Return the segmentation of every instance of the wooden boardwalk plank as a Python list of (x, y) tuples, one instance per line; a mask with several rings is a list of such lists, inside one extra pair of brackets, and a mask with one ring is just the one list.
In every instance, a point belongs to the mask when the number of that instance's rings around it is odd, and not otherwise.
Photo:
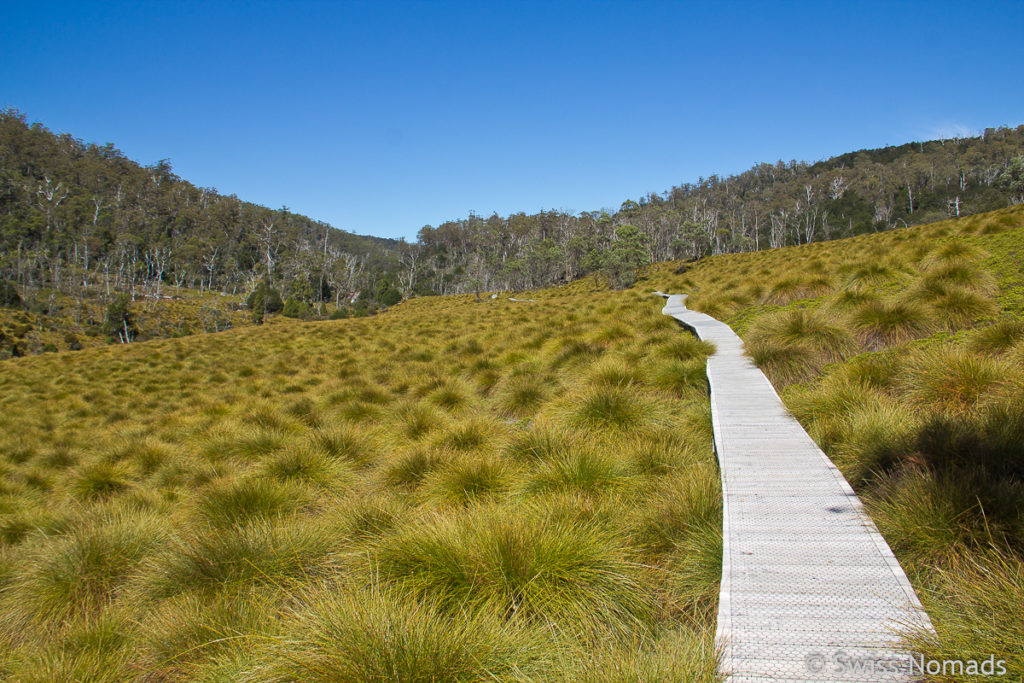
[(770, 681), (901, 681), (913, 678), (899, 666), (908, 662), (897, 632), (909, 628), (931, 629), (931, 624), (903, 570), (844, 477), (785, 408), (768, 379), (744, 354), (742, 340), (723, 322), (684, 307), (685, 296), (656, 293), (668, 299), (663, 311), (717, 347), (707, 363), (715, 446), (723, 483), (723, 561), (716, 640), (723, 651), (722, 671), (732, 683)]

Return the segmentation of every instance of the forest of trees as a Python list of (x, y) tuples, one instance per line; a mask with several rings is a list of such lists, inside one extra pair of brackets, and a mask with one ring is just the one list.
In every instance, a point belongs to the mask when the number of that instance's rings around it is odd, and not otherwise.
[(1024, 200), (1024, 126), (987, 130), (979, 137), (933, 141), (850, 153), (815, 163), (791, 162), (763, 163), (735, 176), (714, 176), (625, 203), (615, 212), (597, 211), (572, 214), (557, 211), (484, 217), (475, 216), (421, 229), (414, 255), (402, 259), (402, 282), (413, 282), (424, 291), (443, 293), (467, 291), (467, 282), (485, 289), (523, 289), (571, 279), (617, 265), (616, 248), (622, 226), (634, 226), (646, 246), (646, 262), (700, 258), (706, 255), (780, 247), (914, 225), (996, 209)]
[(86, 144), (67, 135), (55, 135), (39, 124), (28, 124), (23, 116), (11, 111), (0, 113), (0, 278), (14, 286), (26, 302), (57, 292), (113, 300), (118, 293), (127, 293), (131, 300), (172, 296), (184, 289), (248, 293), (264, 280), (309, 303), (351, 301), (363, 294), (377, 291), (381, 279), (397, 267), (396, 241), (351, 234), (284, 209), (272, 210), (179, 179), (165, 160), (147, 168), (127, 159), (112, 145)]
[(917, 143), (849, 153), (816, 163), (792, 162), (763, 163), (732, 177), (713, 176), (624, 203), (615, 211), (517, 213), (506, 217), (473, 215), (420, 229), (416, 243), (355, 235), (286, 210), (272, 210), (189, 183), (175, 175), (166, 160), (146, 168), (128, 159), (110, 143), (100, 146), (53, 133), (15, 111), (0, 112), (0, 279), (7, 299), (43, 311), (57, 293), (112, 302), (122, 293), (129, 299), (173, 297), (188, 289), (250, 295), (260, 287), (272, 289), (293, 306), (376, 308), (412, 295), (531, 289), (594, 274), (616, 286), (627, 285), (643, 263), (791, 245), (913, 225), (1024, 202), (1024, 127), (987, 129), (982, 136)]

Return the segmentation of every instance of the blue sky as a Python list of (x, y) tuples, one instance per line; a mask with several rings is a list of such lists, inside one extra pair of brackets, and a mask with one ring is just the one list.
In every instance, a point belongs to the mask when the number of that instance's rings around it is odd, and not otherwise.
[(468, 215), (549, 209), (594, 210), (709, 175), (739, 172), (760, 161), (815, 160), (850, 150), (977, 132), (987, 126), (1024, 124), (1024, 3), (716, 2), (545, 2), (369, 2), (96, 2), (5, 3), (0, 30), (0, 107), (14, 107), (51, 129), (94, 142), (111, 142), (145, 165), (168, 157), (180, 177), (275, 208), (282, 206), (358, 233), (413, 238), (420, 227)]

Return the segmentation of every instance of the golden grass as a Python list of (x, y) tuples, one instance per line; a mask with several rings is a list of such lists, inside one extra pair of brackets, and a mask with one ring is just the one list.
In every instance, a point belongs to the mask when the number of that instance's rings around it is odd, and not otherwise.
[[(593, 293), (588, 283), (538, 292), (532, 305), (458, 297), (415, 299), (374, 318), (302, 324), (290, 321), (208, 335), (4, 361), (0, 377), (0, 676), (17, 680), (606, 680), (609, 663), (622, 672), (713, 681), (716, 654), (710, 642), (719, 569), (713, 528), (704, 528), (720, 509), (701, 368), (708, 351), (660, 314), (658, 300), (635, 291)], [(648, 493), (681, 485), (701, 491), (700, 524), (672, 531), (679, 553), (655, 548), (636, 527), (665, 503)], [(691, 657), (677, 662), (672, 648)]]
[(1017, 208), (960, 221), (785, 249), (705, 258), (677, 276), (674, 263), (652, 267), (634, 291), (595, 291), (591, 280), (520, 295), (537, 302), (474, 301), (472, 296), (414, 299), (373, 318), (302, 324), (293, 320), (217, 334), (8, 360), (0, 364), (0, 677), (15, 680), (715, 680), (712, 634), (721, 554), (720, 499), (702, 365), (711, 349), (678, 330), (647, 290), (685, 291), (692, 307), (724, 317), (745, 338), (797, 416), (858, 489), (935, 617), (940, 640), (919, 644), (930, 652), (1021, 651), (1020, 610), (997, 609), (988, 596), (1013, 606), (1024, 601), (1018, 574), (1024, 547), (1024, 422), (1022, 393), (1024, 280), (1019, 274), (1024, 210)]

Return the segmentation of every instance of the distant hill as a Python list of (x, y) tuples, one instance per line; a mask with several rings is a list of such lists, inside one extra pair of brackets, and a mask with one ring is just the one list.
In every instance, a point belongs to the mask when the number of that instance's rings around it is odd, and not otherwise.
[(482, 279), (484, 288), (529, 288), (575, 278), (608, 265), (605, 256), (618, 240), (617, 229), (625, 225), (637, 226), (646, 241), (648, 262), (698, 258), (713, 254), (745, 252), (876, 232), (980, 213), (1024, 202), (1024, 127), (988, 129), (981, 136), (923, 142), (852, 152), (814, 163), (794, 161), (758, 164), (738, 175), (710, 177), (625, 202), (613, 213), (594, 211), (574, 215), (553, 211), (507, 216), (473, 216), (425, 228), (419, 233), (425, 263), (440, 264), (420, 277), (438, 291), (464, 292), (466, 279)]
[(353, 296), (370, 288), (396, 264), (397, 241), (353, 234), (284, 209), (273, 210), (193, 184), (176, 176), (167, 160), (146, 168), (128, 159), (112, 144), (98, 145), (54, 133), (38, 123), (29, 124), (22, 114), (0, 111), (0, 278), (14, 282), (24, 298), (45, 289), (87, 296), (98, 291), (104, 296), (119, 291), (157, 296), (171, 288), (243, 292), (263, 277), (286, 286), (290, 294), (312, 301)]
[(38, 314), (51, 315), (56, 296), (105, 304), (120, 292), (152, 300), (189, 290), (244, 296), (264, 280), (304, 311), (311, 305), (322, 315), (348, 304), (366, 312), (413, 295), (532, 289), (595, 274), (617, 288), (629, 285), (636, 265), (823, 241), (979, 213), (1024, 202), (1024, 127), (989, 129), (977, 137), (914, 143), (849, 153), (814, 163), (792, 161), (759, 164), (738, 175), (706, 178), (622, 203), (617, 211), (519, 213), (508, 216), (470, 216), (421, 229), (416, 243), (356, 235), (284, 209), (273, 210), (196, 186), (176, 176), (165, 160), (147, 168), (128, 159), (111, 144), (96, 145), (55, 133), (15, 112), (0, 113), (0, 281), (11, 295)]

